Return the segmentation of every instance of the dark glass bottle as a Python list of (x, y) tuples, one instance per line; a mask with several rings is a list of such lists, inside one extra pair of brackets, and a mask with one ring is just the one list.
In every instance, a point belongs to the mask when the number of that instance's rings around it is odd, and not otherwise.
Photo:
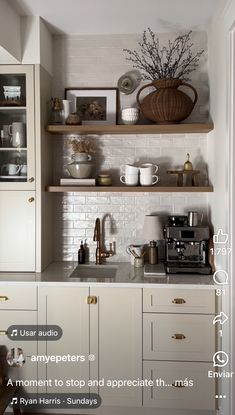
[(81, 241), (80, 247), (78, 251), (78, 263), (81, 264), (85, 264), (85, 249), (83, 243), (83, 241)]

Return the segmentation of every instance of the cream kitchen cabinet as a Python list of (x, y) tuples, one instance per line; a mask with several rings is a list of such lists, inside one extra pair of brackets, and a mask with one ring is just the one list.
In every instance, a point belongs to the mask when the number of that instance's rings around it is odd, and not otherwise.
[[(39, 377), (44, 379), (51, 380), (52, 386), (47, 388), (44, 392), (66, 392), (64, 393), (87, 392), (90, 390), (86, 387), (81, 389), (76, 386), (66, 386), (66, 382), (72, 380), (85, 380), (86, 384), (89, 377), (89, 362), (88, 358), (90, 346), (89, 341), (89, 307), (86, 300), (89, 294), (89, 288), (85, 287), (59, 287), (54, 286), (50, 287), (39, 287), (38, 292), (39, 295), (38, 300), (39, 311), (38, 320), (39, 324), (46, 325), (57, 325), (61, 327), (63, 331), (63, 336), (58, 341), (48, 341), (44, 342), (40, 341), (38, 346), (40, 355), (54, 356), (64, 356), (66, 360), (59, 363), (51, 362), (39, 365)], [(75, 361), (69, 361), (65, 356), (73, 356), (85, 356), (85, 362)], [(55, 379), (62, 381), (63, 385), (59, 386), (55, 384)]]
[[(86, 356), (86, 361), (81, 363), (67, 363), (40, 365), (39, 372), (43, 378), (52, 379), (62, 379), (64, 386), (67, 380), (76, 379), (105, 381), (112, 380), (142, 378), (142, 289), (112, 288), (60, 287), (39, 287), (39, 324), (56, 324), (62, 327), (63, 337), (57, 342), (39, 342), (39, 353), (50, 355), (82, 355)], [(140, 388), (110, 388), (101, 386), (90, 388), (92, 392), (101, 394), (102, 405), (115, 406), (142, 406), (142, 392)], [(53, 391), (68, 392), (80, 392), (79, 387), (59, 388), (54, 387), (46, 389), (49, 392)], [(89, 361), (88, 355), (94, 356), (94, 360)], [(92, 299), (90, 305), (88, 297)], [(85, 387), (82, 391), (86, 391)]]
[(0, 129), (1, 133), (0, 140), (0, 190), (35, 190), (35, 122), (34, 117), (35, 113), (34, 108), (34, 65), (0, 65)]
[[(37, 354), (37, 341), (30, 341), (14, 340), (14, 337), (10, 338), (7, 335), (8, 328), (13, 325), (37, 325), (37, 288), (33, 287), (14, 285), (0, 284), (0, 356), (5, 376), (14, 380), (28, 381), (31, 380), (37, 380), (37, 363), (31, 362), (31, 357)], [(7, 353), (16, 348), (22, 349), (25, 358), (25, 362), (22, 367), (14, 367), (9, 366), (6, 359)], [(37, 385), (30, 385), (23, 388), (28, 392), (37, 392)]]
[[(90, 295), (97, 297), (97, 305), (90, 305), (91, 329), (91, 351), (97, 358), (93, 365), (91, 365), (91, 377), (106, 380), (129, 380), (142, 378), (142, 290), (139, 288), (98, 288), (90, 288)], [(132, 387), (112, 388), (103, 386), (99, 388), (98, 392), (101, 396), (103, 405), (113, 406), (111, 405), (139, 407), (142, 406), (142, 391), (141, 387)]]
[(144, 387), (143, 398), (143, 406), (148, 407), (176, 409), (215, 410), (215, 403), (216, 385), (214, 379), (208, 378), (208, 371), (213, 369), (213, 356), (215, 352), (215, 341), (216, 335), (213, 320), (216, 311), (215, 304), (215, 290), (199, 290), (183, 289), (179, 288), (175, 289), (166, 288), (143, 289), (143, 376), (154, 380), (154, 387)]
[(0, 191), (0, 263), (0, 271), (25, 272), (35, 271), (35, 191)]

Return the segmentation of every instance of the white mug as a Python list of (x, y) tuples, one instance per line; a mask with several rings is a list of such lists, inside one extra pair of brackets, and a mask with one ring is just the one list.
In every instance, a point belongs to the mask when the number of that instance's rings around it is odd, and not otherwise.
[(154, 174), (158, 171), (158, 166), (151, 163), (144, 163), (146, 164), (141, 164), (140, 169), (140, 173), (148, 173), (153, 175)]
[(126, 184), (128, 186), (134, 186), (138, 185), (138, 180), (139, 182), (138, 178), (139, 180), (138, 174), (125, 174), (120, 177), (120, 181), (124, 184)]
[(122, 165), (121, 168), (121, 172), (125, 174), (125, 175), (128, 174), (128, 175), (131, 174), (138, 174), (139, 172), (139, 167), (133, 166), (135, 165), (125, 164), (127, 165)]
[(147, 174), (141, 174), (140, 177), (140, 184), (143, 186), (150, 186), (155, 184), (159, 181), (159, 177), (155, 175)]
[(9, 134), (11, 137), (11, 143), (12, 147), (25, 147), (26, 145), (25, 126), (25, 124), (21, 122), (14, 122), (8, 127)]
[(19, 174), (21, 167), (21, 165), (19, 165), (12, 163), (9, 163), (2, 165), (1, 170), (1, 174), (4, 175), (10, 175), (14, 176)]

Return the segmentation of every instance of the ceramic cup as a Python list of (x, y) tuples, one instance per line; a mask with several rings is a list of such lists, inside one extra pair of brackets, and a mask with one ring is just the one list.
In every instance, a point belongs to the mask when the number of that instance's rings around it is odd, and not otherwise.
[(138, 176), (139, 171), (139, 167), (133, 166), (135, 165), (127, 164), (126, 165), (122, 165), (121, 168), (121, 172), (126, 175), (127, 173), (128, 175), (137, 174)]
[(154, 164), (150, 163), (144, 163), (146, 164), (141, 164), (140, 167), (140, 171), (141, 175), (143, 173), (153, 174), (152, 175), (156, 173), (158, 170), (158, 166)]
[(81, 153), (76, 153), (72, 154), (71, 158), (73, 158), (71, 159), (77, 162), (83, 162), (90, 161), (92, 160), (92, 156), (90, 154), (83, 152)]
[(134, 186), (138, 185), (139, 179), (139, 178), (138, 174), (125, 174), (120, 177), (120, 181), (124, 184), (126, 184), (128, 186)]
[(144, 245), (136, 244), (131, 244), (127, 246), (126, 251), (130, 256), (130, 261), (133, 266), (135, 258), (134, 254), (139, 257), (141, 257), (141, 253), (142, 254), (144, 249)]
[(4, 175), (11, 175), (13, 176), (18, 175), (21, 169), (21, 165), (19, 165), (12, 163), (9, 163), (2, 165), (1, 170), (1, 174)]
[(145, 186), (150, 186), (155, 184), (159, 181), (159, 177), (155, 175), (147, 174), (141, 174), (140, 177), (140, 185)]
[(124, 124), (136, 124), (138, 122), (139, 118), (139, 110), (136, 108), (127, 108), (122, 110), (121, 117)]
[(139, 268), (144, 266), (144, 261), (143, 257), (138, 258), (140, 257), (136, 258), (134, 258), (134, 267)]
[(10, 125), (9, 126), (8, 130), (10, 137), (11, 135), (11, 143), (12, 147), (25, 147), (26, 145), (25, 126), (25, 124), (21, 122), (14, 122)]

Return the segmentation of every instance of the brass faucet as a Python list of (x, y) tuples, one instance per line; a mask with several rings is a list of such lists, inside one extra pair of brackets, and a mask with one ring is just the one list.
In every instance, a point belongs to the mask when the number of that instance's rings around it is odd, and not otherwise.
[(100, 226), (100, 218), (96, 218), (94, 230), (94, 234), (93, 241), (96, 241), (97, 243), (96, 254), (96, 263), (97, 265), (102, 264), (102, 258), (105, 258), (113, 256), (114, 252), (112, 249), (112, 243), (110, 243), (110, 250), (103, 250), (102, 247), (102, 238)]

